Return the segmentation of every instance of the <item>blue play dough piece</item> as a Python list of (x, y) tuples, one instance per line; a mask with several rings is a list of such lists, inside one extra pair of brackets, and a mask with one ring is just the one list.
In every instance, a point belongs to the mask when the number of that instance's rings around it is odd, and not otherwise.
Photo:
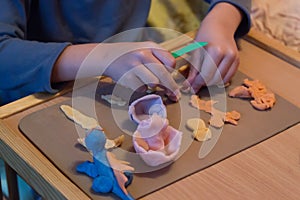
[(77, 172), (84, 173), (85, 173), (89, 176), (93, 178), (94, 178), (98, 176), (98, 172), (96, 167), (93, 162), (87, 161), (86, 161), (78, 165), (77, 166)]
[(106, 176), (98, 176), (98, 177), (94, 179), (92, 186), (92, 188), (95, 192), (106, 193), (110, 192), (112, 190), (113, 186), (113, 182), (111, 178)]
[[(92, 184), (92, 188), (95, 192), (104, 193), (113, 193), (122, 199), (127, 200), (133, 200), (133, 197), (129, 194), (125, 194), (123, 190), (119, 186), (115, 176), (107, 158), (106, 154), (107, 152), (104, 146), (105, 146), (106, 138), (104, 134), (101, 130), (97, 129), (93, 129), (87, 136), (85, 139), (87, 149), (93, 151), (93, 162), (88, 161), (78, 164), (76, 168), (77, 172), (83, 173), (94, 179)], [(132, 181), (133, 176), (131, 172), (125, 172), (124, 174), (129, 180), (124, 184), (126, 188)]]

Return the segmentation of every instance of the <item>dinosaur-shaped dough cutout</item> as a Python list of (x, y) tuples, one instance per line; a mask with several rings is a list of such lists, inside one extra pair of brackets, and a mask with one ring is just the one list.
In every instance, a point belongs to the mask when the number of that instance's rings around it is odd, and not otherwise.
[(118, 160), (113, 153), (109, 152), (105, 149), (106, 137), (103, 131), (99, 129), (92, 129), (88, 134), (85, 139), (86, 146), (87, 150), (91, 151), (93, 156), (93, 161), (86, 161), (78, 164), (76, 168), (77, 172), (83, 173), (87, 175), (93, 179), (92, 190), (99, 193), (113, 193), (119, 197), (124, 200), (133, 200), (133, 197), (127, 192), (126, 188), (131, 182), (133, 177), (132, 172), (134, 168), (130, 166), (128, 162), (122, 160)]

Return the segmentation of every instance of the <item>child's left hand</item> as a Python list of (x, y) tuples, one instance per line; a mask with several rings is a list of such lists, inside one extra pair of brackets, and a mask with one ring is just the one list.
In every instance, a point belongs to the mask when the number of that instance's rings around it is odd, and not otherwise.
[(242, 17), (238, 9), (227, 3), (219, 3), (214, 7), (203, 21), (197, 33), (195, 40), (208, 42), (208, 45), (203, 48), (194, 51), (191, 58), (191, 68), (187, 80), (184, 84), (184, 86), (190, 85), (194, 92), (198, 92), (202, 86), (221, 85), (229, 82), (237, 70), (239, 65), (239, 54), (235, 39), (234, 38), (234, 34), (242, 18)]

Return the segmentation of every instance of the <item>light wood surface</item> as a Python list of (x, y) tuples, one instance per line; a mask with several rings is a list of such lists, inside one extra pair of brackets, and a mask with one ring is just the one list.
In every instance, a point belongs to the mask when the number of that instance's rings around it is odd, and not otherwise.
[[(210, 167), (173, 184), (154, 193), (144, 198), (145, 200), (166, 199), (200, 199), (250, 199), (285, 199), (294, 200), (299, 199), (300, 195), (300, 124), (299, 124), (265, 141)], [(283, 97), (300, 108), (300, 94), (298, 91), (300, 87), (300, 70), (296, 67), (245, 41), (241, 41), (241, 61), (240, 70), (252, 78), (261, 80), (276, 93)]]
[(300, 52), (298, 52), (286, 46), (282, 43), (277, 40), (271, 38), (266, 35), (260, 31), (256, 30), (257, 29), (252, 28), (249, 33), (245, 36), (245, 39), (250, 42), (257, 46), (258, 46), (267, 51), (282, 59), (291, 64), (300, 68)]
[(256, 199), (284, 199), (295, 200), (299, 199), (300, 193), (300, 141), (300, 124), (264, 142), (244, 151), (225, 160), (208, 168), (186, 178), (152, 194), (144, 199), (150, 200), (163, 199), (188, 199), (192, 200), (207, 199), (227, 199), (231, 200), (240, 199), (247, 199), (251, 200)]
[(52, 99), (56, 97), (61, 96), (72, 90), (72, 83), (68, 84), (67, 84), (64, 89), (54, 94), (46, 93), (38, 93), (31, 95), (25, 97), (5, 105), (0, 107), (0, 119), (3, 118), (8, 117), (18, 112), (20, 112), (27, 109), (31, 107)]
[(40, 194), (46, 199), (88, 199), (88, 197), (80, 190), (68, 179), (31, 143), (27, 139), (24, 135), (19, 132), (18, 128), (18, 124), (16, 123), (19, 119), (17, 121), (11, 120), (13, 121), (7, 120), (8, 123), (4, 122), (0, 119), (0, 150), (1, 148), (0, 154), (4, 161), (9, 165)]
[[(300, 126), (299, 124), (261, 143), (188, 177), (162, 189), (143, 198), (145, 199), (299, 199), (300, 195)], [(66, 177), (29, 141), (22, 135), (18, 129), (19, 120), (26, 115), (35, 111), (71, 98), (69, 92), (68, 94), (26, 109), (0, 120), (0, 147), (1, 149), (0, 156), (46, 199), (89, 199), (88, 195), (84, 194), (79, 188)], [(245, 41), (241, 41), (241, 64), (240, 70), (252, 78), (256, 78), (262, 81), (275, 92), (300, 108), (300, 94), (297, 90), (300, 85), (300, 69), (264, 51)]]
[(248, 75), (249, 77), (263, 81), (266, 85), (276, 93), (280, 95), (292, 103), (300, 107), (300, 94), (297, 89), (300, 88), (300, 69), (292, 65), (277, 57), (273, 56), (269, 53), (247, 42), (242, 42), (241, 45), (242, 50), (241, 53), (241, 62), (239, 70)]
[(76, 88), (84, 87), (86, 85), (90, 83), (96, 79), (102, 78), (104, 77), (95, 77), (95, 79), (82, 79), (74, 84), (74, 82), (68, 82), (63, 85), (63, 89), (62, 89), (56, 93), (52, 94), (43, 92), (32, 94), (12, 102), (0, 107), (0, 119), (5, 118), (22, 111), (55, 98), (61, 96), (62, 96), (72, 91), (76, 84)]

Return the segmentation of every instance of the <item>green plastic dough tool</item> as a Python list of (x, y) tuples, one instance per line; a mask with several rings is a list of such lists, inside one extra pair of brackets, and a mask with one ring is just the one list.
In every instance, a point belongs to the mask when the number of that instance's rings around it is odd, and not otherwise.
[(184, 54), (192, 51), (196, 49), (204, 46), (208, 44), (207, 42), (195, 42), (193, 43), (192, 43), (180, 49), (173, 52), (171, 52), (172, 56), (175, 58), (176, 58), (183, 55)]

